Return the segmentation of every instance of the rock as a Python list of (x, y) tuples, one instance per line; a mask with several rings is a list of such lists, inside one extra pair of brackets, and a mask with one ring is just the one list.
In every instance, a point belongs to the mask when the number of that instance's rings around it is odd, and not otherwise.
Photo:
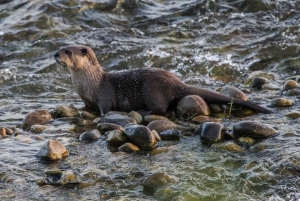
[(125, 126), (128, 124), (132, 124), (131, 123), (135, 124), (137, 123), (136, 120), (128, 116), (119, 114), (109, 114), (105, 116), (100, 118), (100, 119), (98, 123), (111, 123), (119, 125), (124, 127)]
[(237, 88), (233, 86), (225, 86), (225, 88), (224, 86), (220, 92), (220, 94), (222, 94), (226, 96), (240, 99), (247, 101), (248, 99), (248, 98), (242, 91)]
[(124, 144), (118, 148), (119, 151), (128, 152), (135, 152), (140, 150), (138, 147), (131, 143), (128, 142)]
[(159, 134), (154, 130), (151, 131), (152, 133), (155, 137), (157, 141), (161, 141), (161, 138)]
[(167, 120), (157, 120), (150, 122), (147, 126), (150, 130), (154, 130), (158, 133), (160, 134), (162, 132), (166, 130), (173, 129), (179, 127), (176, 124), (171, 121)]
[(181, 132), (180, 130), (176, 129), (170, 129), (165, 131), (164, 131), (160, 133), (160, 136), (162, 140), (180, 140)]
[(275, 84), (269, 83), (262, 85), (262, 89), (267, 90), (280, 90), (281, 88), (281, 87)]
[(23, 129), (31, 129), (29, 128), (33, 125), (39, 124), (43, 124), (53, 119), (51, 115), (47, 110), (41, 109), (29, 113), (24, 117), (23, 124)]
[(274, 99), (270, 102), (271, 106), (280, 107), (288, 107), (294, 105), (294, 101), (288, 99), (282, 98), (278, 98)]
[(219, 113), (224, 111), (224, 109), (223, 105), (217, 104), (208, 104), (210, 109), (211, 113)]
[(30, 132), (33, 133), (42, 133), (46, 128), (47, 130), (48, 126), (42, 125), (33, 125), (32, 127), (31, 125)]
[(192, 121), (195, 122), (199, 123), (210, 122), (221, 122), (221, 119), (208, 116), (200, 115), (197, 116), (192, 118)]
[(65, 171), (63, 171), (60, 178), (57, 182), (57, 184), (65, 185), (66, 184), (77, 184), (79, 181), (77, 177), (74, 173), (73, 171), (69, 170)]
[(261, 71), (253, 71), (249, 76), (246, 81), (245, 84), (248, 85), (250, 84), (255, 77), (263, 77), (268, 79), (269, 80), (273, 79), (274, 80), (277, 76), (276, 74), (272, 73), (268, 73)]
[[(15, 132), (11, 129), (6, 127), (0, 127), (0, 130), (2, 133), (5, 133), (5, 135), (11, 135)], [(2, 128), (4, 130), (1, 131)], [(0, 133), (0, 135), (1, 135), (1, 134)]]
[(296, 111), (291, 111), (293, 112), (290, 112), (284, 115), (286, 116), (293, 119), (296, 119), (300, 117), (300, 112)]
[(90, 112), (86, 111), (82, 111), (81, 113), (81, 117), (84, 118), (93, 119), (97, 118), (97, 116)]
[(44, 159), (51, 160), (56, 160), (60, 159), (65, 156), (68, 156), (69, 154), (67, 150), (64, 145), (63, 145), (59, 142), (56, 140), (48, 140), (40, 149), (36, 155), (36, 156), (40, 157)]
[(244, 151), (242, 150), (244, 149), (233, 141), (227, 141), (225, 142), (218, 142), (211, 145), (211, 148), (224, 150), (238, 152)]
[(95, 141), (99, 139), (100, 137), (101, 139), (101, 134), (98, 130), (94, 129), (95, 130), (87, 131), (85, 132), (80, 135), (79, 140), (82, 141)]
[(296, 88), (298, 87), (298, 83), (296, 81), (292, 80), (287, 80), (284, 85), (283, 88), (284, 92), (285, 91)]
[(238, 139), (238, 143), (242, 145), (243, 146), (250, 146), (254, 144), (255, 142), (256, 141), (252, 138), (248, 137), (242, 137)]
[(210, 113), (209, 107), (208, 106), (206, 102), (200, 97), (196, 95), (190, 95), (186, 96), (180, 100), (177, 106), (177, 112), (180, 117), (187, 118), (191, 116), (198, 115), (209, 115)]
[(143, 187), (150, 190), (154, 190), (162, 186), (166, 185), (172, 181), (170, 177), (165, 173), (155, 173), (147, 177), (143, 182)]
[(217, 142), (223, 140), (224, 135), (225, 131), (223, 125), (219, 123), (213, 122), (206, 122), (204, 123), (203, 123), (201, 132), (200, 137), (202, 140), (210, 143)]
[(113, 130), (115, 131), (110, 131), (107, 136), (107, 141), (109, 144), (118, 146), (122, 145), (127, 142), (127, 140), (126, 136), (123, 131), (119, 130)]
[(293, 88), (295, 89), (291, 89), (286, 92), (286, 95), (289, 96), (296, 96), (300, 95), (300, 88)]
[(155, 148), (150, 151), (150, 155), (153, 156), (166, 152), (169, 150), (167, 147), (159, 147)]
[(263, 77), (256, 77), (252, 79), (252, 88), (262, 89), (262, 85), (266, 84), (267, 82), (268, 84), (268, 79)]
[(110, 123), (98, 123), (97, 126), (97, 130), (98, 130), (102, 133), (104, 133), (108, 131), (119, 130), (124, 131), (124, 128), (121, 126), (116, 124)]
[(144, 117), (144, 121), (148, 123), (156, 120), (170, 120), (168, 118), (163, 116), (157, 115), (147, 115)]
[(6, 130), (3, 126), (1, 129), (0, 127), (0, 136), (2, 137), (6, 137)]
[(67, 106), (65, 105), (60, 105), (56, 106), (56, 107), (53, 113), (52, 113), (54, 117), (58, 118), (63, 117), (79, 117), (80, 115), (80, 114), (76, 108), (71, 104)]
[(131, 118), (135, 119), (138, 124), (140, 124), (142, 122), (143, 118), (138, 112), (132, 111), (128, 114)]
[(125, 135), (129, 138), (131, 142), (140, 148), (140, 149), (149, 150), (157, 146), (157, 140), (155, 136), (146, 126), (134, 124), (129, 124), (124, 127), (124, 129)]
[(277, 133), (275, 129), (269, 127), (261, 123), (253, 121), (243, 121), (236, 123), (233, 127), (233, 133), (240, 136), (249, 137), (256, 139), (266, 138), (271, 136)]

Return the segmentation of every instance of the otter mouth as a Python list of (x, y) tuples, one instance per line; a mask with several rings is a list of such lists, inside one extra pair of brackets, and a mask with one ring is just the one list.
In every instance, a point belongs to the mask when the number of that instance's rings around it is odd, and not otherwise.
[(55, 58), (56, 62), (60, 65), (66, 68), (67, 68), (67, 67), (66, 63), (62, 61), (58, 58)]

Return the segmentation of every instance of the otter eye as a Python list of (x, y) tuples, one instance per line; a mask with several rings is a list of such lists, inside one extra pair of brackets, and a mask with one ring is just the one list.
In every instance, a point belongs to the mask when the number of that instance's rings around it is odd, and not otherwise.
[(66, 50), (65, 53), (66, 54), (69, 56), (73, 53), (72, 52), (68, 50)]
[(83, 48), (85, 49), (81, 49), (82, 56), (83, 55), (87, 55), (87, 49)]

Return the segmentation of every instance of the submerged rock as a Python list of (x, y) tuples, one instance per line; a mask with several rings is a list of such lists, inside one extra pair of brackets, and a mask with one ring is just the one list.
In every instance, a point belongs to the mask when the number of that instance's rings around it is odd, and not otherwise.
[(143, 182), (143, 187), (149, 190), (155, 190), (160, 187), (166, 185), (172, 181), (168, 174), (164, 173), (155, 173), (147, 177)]
[(242, 150), (244, 149), (233, 141), (227, 141), (225, 142), (218, 142), (211, 145), (211, 148), (224, 150), (238, 152), (244, 151)]
[(140, 149), (149, 150), (157, 146), (157, 140), (155, 136), (146, 126), (134, 124), (129, 124), (124, 127), (124, 129), (125, 135), (129, 138), (131, 142), (140, 148)]
[(186, 96), (180, 100), (177, 106), (177, 112), (180, 117), (184, 117), (185, 118), (196, 115), (208, 115), (211, 113), (207, 104), (200, 96), (194, 95), (189, 95), (187, 96)]
[(150, 130), (154, 130), (158, 133), (160, 134), (162, 132), (166, 130), (173, 129), (178, 127), (175, 123), (169, 120), (157, 120), (150, 122), (147, 126)]
[(71, 104), (67, 106), (65, 105), (60, 105), (56, 106), (56, 107), (53, 113), (52, 113), (54, 117), (58, 118), (63, 117), (79, 117), (80, 115), (79, 111)]
[(294, 105), (294, 101), (288, 99), (282, 98), (278, 98), (274, 99), (270, 102), (271, 106), (280, 107), (288, 107)]
[(127, 142), (127, 140), (126, 136), (123, 131), (119, 130), (113, 130), (115, 131), (110, 131), (107, 136), (107, 141), (109, 144), (118, 146), (122, 145)]
[(266, 138), (271, 136), (277, 133), (275, 129), (268, 127), (268, 126), (258, 122), (252, 121), (242, 121), (237, 123), (233, 126), (233, 130), (234, 134), (241, 136), (254, 138), (255, 139)]
[(219, 123), (213, 122), (205, 122), (207, 123), (203, 123), (201, 132), (200, 137), (203, 140), (210, 143), (217, 142), (223, 140), (224, 135), (225, 131), (223, 125)]
[(128, 142), (124, 144), (118, 148), (119, 151), (128, 152), (135, 152), (140, 150), (138, 147), (133, 144), (129, 142)]
[(119, 125), (124, 127), (125, 126), (128, 124), (132, 123), (135, 124), (137, 123), (136, 120), (131, 117), (124, 115), (120, 114), (116, 114), (112, 113), (114, 114), (109, 114), (103, 117), (101, 117), (98, 123), (111, 123)]
[(79, 140), (82, 141), (95, 141), (99, 139), (100, 137), (101, 139), (101, 134), (98, 130), (94, 129), (95, 130), (87, 131), (85, 132), (80, 135)]
[(242, 137), (238, 139), (238, 143), (242, 145), (243, 146), (250, 146), (254, 144), (255, 142), (256, 141), (252, 138), (248, 137)]
[(36, 156), (40, 157), (44, 159), (51, 160), (56, 160), (60, 159), (65, 156), (68, 156), (69, 154), (67, 150), (64, 145), (63, 145), (59, 142), (56, 140), (48, 140), (40, 149), (36, 155)]
[(42, 133), (46, 128), (47, 130), (48, 126), (42, 125), (33, 125), (32, 127), (31, 125), (30, 132), (35, 133)]
[(43, 124), (53, 119), (49, 111), (44, 109), (40, 109), (29, 113), (24, 117), (23, 122), (23, 129), (31, 129), (29, 128), (33, 125), (39, 124)]

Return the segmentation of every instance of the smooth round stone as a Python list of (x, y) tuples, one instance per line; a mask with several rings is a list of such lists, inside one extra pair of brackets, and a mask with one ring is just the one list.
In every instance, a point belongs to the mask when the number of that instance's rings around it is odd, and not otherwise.
[(37, 110), (29, 113), (24, 117), (23, 124), (23, 129), (31, 129), (29, 128), (33, 125), (39, 124), (43, 124), (53, 119), (52, 118), (51, 114), (47, 111), (49, 110), (40, 109), (42, 110)]
[(286, 116), (293, 119), (296, 119), (300, 117), (300, 112), (296, 111), (291, 111), (293, 112), (290, 112), (284, 115)]
[(170, 129), (165, 131), (164, 131), (160, 133), (160, 136), (162, 140), (180, 140), (181, 132), (180, 130), (176, 129)]
[(56, 140), (48, 140), (40, 149), (36, 155), (36, 156), (40, 157), (44, 159), (51, 160), (56, 160), (60, 159), (65, 156), (68, 156), (69, 154), (67, 150), (64, 145), (63, 145), (59, 142)]
[(268, 84), (268, 79), (263, 77), (254, 77), (252, 80), (252, 88), (262, 89), (262, 85), (266, 84), (267, 82)]
[(211, 148), (223, 150), (236, 152), (240, 152), (243, 151), (243, 148), (237, 144), (233, 141), (227, 141), (225, 142), (218, 142), (211, 145)]
[(233, 130), (234, 134), (245, 137), (250, 137), (256, 139), (266, 138), (271, 136), (277, 133), (275, 129), (268, 127), (268, 126), (258, 122), (254, 121), (242, 121), (237, 123), (233, 126)]
[(85, 132), (80, 135), (79, 138), (80, 141), (95, 141), (99, 139), (100, 137), (101, 139), (101, 134), (98, 130), (94, 129), (95, 130), (87, 131)]
[(119, 151), (128, 152), (135, 152), (140, 150), (138, 147), (133, 144), (129, 142), (128, 142), (124, 144), (118, 148)]
[(221, 122), (221, 119), (208, 116), (200, 115), (197, 116), (192, 118), (192, 121), (195, 122), (199, 123), (210, 122)]
[(162, 132), (166, 130), (173, 129), (178, 127), (178, 125), (177, 125), (171, 121), (167, 120), (154, 120), (156, 121), (151, 121), (147, 126), (150, 130), (154, 130), (158, 133), (160, 134)]
[(33, 125), (32, 127), (31, 125), (30, 132), (33, 133), (42, 133), (46, 128), (47, 130), (48, 126), (42, 125)]
[(159, 187), (166, 185), (172, 181), (170, 177), (165, 173), (155, 173), (147, 177), (143, 182), (143, 187), (148, 189), (153, 190)]
[(300, 88), (293, 88), (295, 89), (291, 89), (286, 92), (286, 95), (289, 96), (296, 96), (300, 95)]
[(250, 146), (254, 144), (255, 142), (256, 141), (252, 138), (248, 137), (242, 137), (238, 139), (238, 143), (244, 146)]
[(280, 107), (288, 107), (294, 105), (294, 101), (288, 99), (282, 98), (278, 98), (274, 99), (270, 102), (271, 106)]
[(147, 122), (151, 122), (157, 120), (170, 120), (168, 118), (163, 116), (157, 115), (147, 115), (144, 117), (144, 121)]
[(275, 84), (269, 83), (262, 85), (262, 89), (267, 90), (280, 90), (281, 88), (281, 87)]
[(131, 123), (135, 124), (137, 123), (136, 120), (131, 117), (125, 115), (117, 114), (109, 114), (105, 116), (100, 118), (99, 122), (97, 123), (111, 123), (119, 125), (124, 127), (125, 126), (128, 124), (132, 124)]
[(155, 136), (146, 126), (134, 124), (129, 124), (124, 127), (124, 129), (125, 135), (129, 138), (131, 142), (140, 148), (140, 149), (149, 150), (157, 146), (157, 140)]
[(233, 86), (225, 86), (225, 88), (224, 86), (220, 92), (220, 94), (230, 97), (241, 99), (247, 101), (248, 99), (248, 97), (243, 93), (245, 92), (243, 92), (237, 88)]
[(54, 117), (58, 118), (61, 117), (79, 117), (80, 115), (80, 114), (76, 108), (71, 104), (67, 106), (65, 105), (60, 105), (56, 106), (56, 107), (53, 113), (52, 113)]
[(109, 144), (118, 146), (122, 145), (127, 142), (127, 140), (126, 136), (123, 131), (119, 130), (113, 130), (115, 131), (110, 131), (107, 136), (107, 141)]
[(219, 123), (213, 122), (205, 122), (207, 123), (203, 123), (201, 132), (200, 137), (202, 140), (210, 143), (217, 142), (223, 140), (224, 135), (225, 131), (223, 125)]
[(97, 130), (98, 130), (102, 133), (104, 133), (108, 131), (119, 130), (123, 131), (125, 129), (121, 126), (116, 124), (110, 123), (98, 123), (97, 126)]
[(135, 111), (131, 111), (128, 115), (134, 119), (135, 119), (138, 124), (140, 124), (142, 122), (143, 118), (141, 115), (140, 113), (139, 115), (139, 113)]
[(200, 96), (194, 95), (188, 95), (190, 96), (186, 96), (180, 100), (177, 106), (177, 112), (180, 117), (184, 117), (185, 118), (196, 115), (208, 115), (211, 113), (207, 104)]
[(287, 80), (284, 85), (283, 88), (284, 92), (285, 91), (296, 88), (298, 87), (298, 83), (296, 81), (292, 80)]

